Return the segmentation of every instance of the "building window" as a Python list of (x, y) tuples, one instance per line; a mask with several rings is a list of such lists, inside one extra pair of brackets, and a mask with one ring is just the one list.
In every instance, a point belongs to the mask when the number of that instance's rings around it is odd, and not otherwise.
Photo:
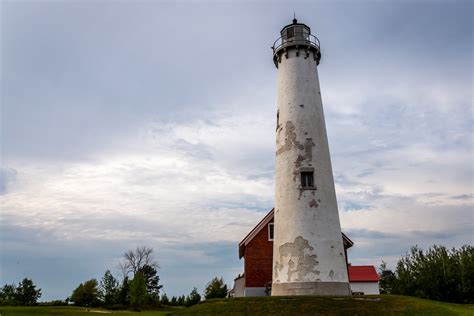
[(269, 223), (268, 226), (268, 240), (271, 241), (274, 239), (274, 223)]
[(294, 36), (294, 29), (295, 28), (291, 27), (287, 29), (287, 39), (293, 38)]
[(313, 171), (304, 171), (302, 172), (301, 173), (301, 187), (304, 188), (314, 188), (314, 182)]

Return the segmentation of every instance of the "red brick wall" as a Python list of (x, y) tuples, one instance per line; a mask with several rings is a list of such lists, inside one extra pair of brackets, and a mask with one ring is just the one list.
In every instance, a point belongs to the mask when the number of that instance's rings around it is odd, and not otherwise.
[(271, 282), (272, 278), (273, 250), (273, 241), (268, 241), (268, 224), (259, 232), (245, 248), (244, 261), (245, 287), (264, 287), (266, 282)]

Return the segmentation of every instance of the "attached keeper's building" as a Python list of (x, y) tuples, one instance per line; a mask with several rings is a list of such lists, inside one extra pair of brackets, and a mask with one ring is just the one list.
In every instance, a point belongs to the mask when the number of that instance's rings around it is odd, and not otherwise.
[[(239, 258), (244, 258), (244, 273), (238, 276), (234, 281), (234, 287), (231, 292), (234, 297), (251, 296), (265, 296), (270, 294), (269, 290), (272, 280), (273, 238), (274, 231), (273, 227), (274, 219), (274, 210), (272, 209), (247, 235), (239, 244)], [(353, 294), (379, 294), (379, 277), (374, 266), (354, 266), (348, 263), (347, 249), (351, 248), (354, 244), (343, 232), (341, 236), (344, 247), (344, 254), (348, 272), (350, 287)]]

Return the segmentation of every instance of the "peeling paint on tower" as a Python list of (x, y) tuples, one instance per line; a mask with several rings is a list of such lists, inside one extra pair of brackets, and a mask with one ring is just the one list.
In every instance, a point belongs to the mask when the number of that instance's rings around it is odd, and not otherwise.
[(294, 124), (290, 121), (287, 121), (285, 127), (285, 134), (284, 145), (283, 145), (277, 150), (276, 154), (277, 156), (283, 153), (292, 149), (293, 148), (303, 149), (305, 147), (297, 140), (297, 136), (295, 132), (295, 128)]
[[(280, 246), (279, 257), (279, 262), (285, 262), (288, 269), (286, 275), (286, 282), (295, 281), (303, 281), (309, 279), (309, 275), (318, 275), (321, 273), (316, 268), (319, 263), (317, 260), (317, 256), (314, 252), (314, 248), (308, 244), (310, 243), (302, 237), (298, 236), (293, 243), (286, 243)], [(284, 265), (277, 262), (275, 268), (275, 274), (279, 279), (279, 272), (283, 269)]]

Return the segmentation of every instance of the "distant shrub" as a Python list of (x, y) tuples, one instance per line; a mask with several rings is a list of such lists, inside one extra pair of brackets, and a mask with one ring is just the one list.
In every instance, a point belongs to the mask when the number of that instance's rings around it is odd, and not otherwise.
[(161, 304), (166, 305), (170, 305), (170, 302), (168, 297), (166, 293), (163, 293), (160, 299)]
[(189, 307), (199, 303), (201, 301), (201, 297), (199, 293), (198, 294), (197, 289), (198, 288), (194, 287), (190, 294), (186, 297), (185, 304), (185, 306)]
[(215, 277), (207, 284), (205, 289), (204, 291), (204, 295), (205, 299), (218, 298), (225, 298), (227, 295), (228, 290), (226, 285), (222, 277), (220, 279), (216, 277)]
[(101, 302), (99, 298), (100, 293), (98, 287), (98, 283), (96, 279), (92, 279), (80, 284), (73, 292), (70, 299), (75, 305), (80, 306), (99, 306)]
[(272, 284), (272, 283), (273, 282), (270, 281), (266, 282), (264, 286), (265, 286), (265, 292), (266, 296), (271, 296)]
[(43, 306), (65, 306), (69, 305), (69, 304), (67, 300), (51, 300), (53, 301), (48, 301), (39, 303), (38, 305)]
[(105, 307), (110, 310), (123, 310), (127, 309), (127, 306), (122, 304), (115, 304)]

